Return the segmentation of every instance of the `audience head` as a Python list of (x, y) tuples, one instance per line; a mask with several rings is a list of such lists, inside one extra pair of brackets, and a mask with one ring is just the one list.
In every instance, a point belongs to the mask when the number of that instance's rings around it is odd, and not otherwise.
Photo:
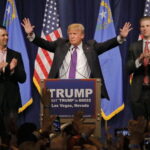
[(141, 35), (142, 35), (144, 39), (149, 40), (150, 38), (150, 16), (145, 16), (141, 18), (140, 21), (140, 29)]

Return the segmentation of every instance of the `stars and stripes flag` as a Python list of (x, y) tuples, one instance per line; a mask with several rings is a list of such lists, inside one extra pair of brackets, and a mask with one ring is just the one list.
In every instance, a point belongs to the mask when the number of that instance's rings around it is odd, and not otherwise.
[(150, 16), (150, 0), (146, 0), (145, 4), (144, 15), (145, 16)]
[[(57, 0), (46, 0), (46, 3), (44, 16), (43, 23), (43, 27), (41, 35), (41, 37), (49, 41), (54, 41), (58, 38), (62, 37), (62, 34), (59, 22), (59, 20), (58, 5)], [(51, 68), (53, 57), (53, 53), (51, 53), (41, 48), (38, 48), (37, 57), (36, 55), (34, 70), (33, 81), (35, 85), (36, 86), (39, 93), (41, 93), (40, 84), (41, 79), (45, 79), (48, 78), (49, 73)]]

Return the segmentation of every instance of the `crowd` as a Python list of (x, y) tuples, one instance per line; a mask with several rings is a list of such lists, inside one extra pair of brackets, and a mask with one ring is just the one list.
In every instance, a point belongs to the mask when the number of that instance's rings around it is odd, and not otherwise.
[[(107, 137), (103, 137), (103, 141), (102, 139), (94, 136), (95, 125), (90, 124), (90, 125), (84, 123), (83, 114), (82, 112), (77, 112), (74, 116), (74, 117), (71, 123), (70, 123), (61, 130), (57, 132), (53, 129), (53, 123), (56, 118), (56, 116), (48, 117), (49, 119), (44, 121), (41, 130), (37, 129), (36, 125), (32, 123), (25, 123), (20, 126), (17, 131), (15, 131), (5, 137), (1, 142), (0, 146), (0, 150), (56, 150), (149, 150), (150, 148), (150, 121), (147, 121), (144, 117), (140, 117), (139, 116), (137, 120), (130, 120), (127, 127), (129, 134), (124, 135), (121, 131), (120, 133), (116, 135), (115, 136), (109, 133), (109, 131), (105, 131)], [(51, 136), (52, 134), (53, 132), (53, 136)]]

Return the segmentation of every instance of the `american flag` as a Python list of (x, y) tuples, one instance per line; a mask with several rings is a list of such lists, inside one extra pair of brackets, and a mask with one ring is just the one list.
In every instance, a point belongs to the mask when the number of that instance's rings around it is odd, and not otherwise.
[[(55, 41), (57, 38), (62, 37), (62, 33), (60, 27), (59, 20), (58, 7), (57, 0), (46, 0), (46, 3), (44, 16), (43, 23), (43, 27), (41, 35), (41, 37), (49, 41)], [(51, 53), (41, 48), (38, 48), (37, 56), (36, 57), (35, 61), (34, 72), (33, 81), (39, 92), (40, 93), (41, 93), (40, 84), (41, 79), (46, 79), (48, 76), (51, 68), (53, 57), (53, 53)]]
[(150, 16), (150, 0), (146, 0), (145, 5), (144, 16)]

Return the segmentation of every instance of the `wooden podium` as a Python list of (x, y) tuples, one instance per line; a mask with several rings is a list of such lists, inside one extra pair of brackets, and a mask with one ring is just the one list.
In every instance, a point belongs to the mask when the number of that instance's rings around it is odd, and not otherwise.
[[(46, 80), (41, 80), (41, 87), (42, 91), (47, 91), (47, 95), (46, 95), (42, 92), (42, 97), (42, 101), (48, 101), (49, 105), (50, 106), (49, 111), (51, 115), (56, 115), (60, 116), (61, 120), (61, 123), (64, 123), (71, 122), (73, 118), (74, 113), (80, 110), (84, 112), (83, 118), (85, 119), (84, 123), (87, 124), (95, 124), (96, 128), (94, 133), (94, 137), (95, 136), (99, 138), (101, 135), (101, 109), (100, 105), (101, 85), (101, 80), (99, 79), (44, 79)], [(41, 125), (44, 116), (43, 115), (43, 105), (41, 102)]]

